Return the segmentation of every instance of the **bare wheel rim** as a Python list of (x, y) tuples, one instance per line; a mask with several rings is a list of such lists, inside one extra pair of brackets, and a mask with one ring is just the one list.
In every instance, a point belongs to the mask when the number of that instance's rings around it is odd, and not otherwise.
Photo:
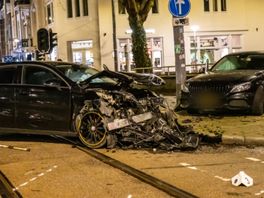
[(84, 115), (81, 121), (80, 130), (79, 134), (81, 141), (91, 147), (97, 147), (101, 146), (105, 143), (106, 139), (106, 135), (107, 131), (104, 125), (103, 118), (99, 113), (93, 112), (89, 112)]

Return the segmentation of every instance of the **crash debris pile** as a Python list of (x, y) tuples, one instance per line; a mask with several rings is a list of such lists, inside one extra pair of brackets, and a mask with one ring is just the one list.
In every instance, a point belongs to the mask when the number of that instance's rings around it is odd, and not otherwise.
[[(81, 111), (83, 116), (87, 112), (91, 112), (96, 111), (103, 117), (102, 121), (105, 129), (101, 132), (107, 131), (106, 136), (106, 144), (107, 148), (121, 147), (122, 148), (156, 148), (164, 150), (185, 149), (189, 148), (194, 149), (198, 147), (199, 141), (199, 137), (190, 128), (181, 126), (177, 123), (177, 118), (174, 112), (170, 110), (164, 98), (156, 95), (152, 92), (142, 90), (138, 90), (134, 92), (130, 90), (129, 92), (120, 90), (109, 91), (97, 90), (98, 100), (87, 100), (85, 105)], [(85, 128), (81, 123), (80, 130), (84, 132)]]

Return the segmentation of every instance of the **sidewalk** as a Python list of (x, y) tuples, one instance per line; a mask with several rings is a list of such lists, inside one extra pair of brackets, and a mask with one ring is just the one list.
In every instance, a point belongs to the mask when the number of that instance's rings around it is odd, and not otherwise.
[[(264, 116), (237, 115), (239, 116), (231, 115), (208, 116), (202, 115), (190, 115), (184, 111), (180, 111), (175, 113), (178, 115), (178, 120), (180, 124), (187, 125), (192, 125), (195, 132), (212, 137), (213, 136), (221, 136), (223, 145), (224, 144), (252, 145), (264, 146)], [(176, 104), (176, 97), (172, 96), (164, 96), (167, 100), (170, 107), (174, 108)]]

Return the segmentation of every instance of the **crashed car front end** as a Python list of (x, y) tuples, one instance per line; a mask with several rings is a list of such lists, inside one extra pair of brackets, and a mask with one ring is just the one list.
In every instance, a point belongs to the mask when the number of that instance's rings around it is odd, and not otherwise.
[[(154, 93), (148, 90), (136, 90), (132, 89), (124, 91), (125, 90), (102, 90), (98, 89), (96, 92), (98, 99), (94, 100), (87, 100), (78, 117), (76, 126), (82, 143), (83, 143), (89, 147), (98, 148), (106, 144), (109, 149), (117, 146), (123, 148), (158, 148), (168, 150), (190, 148), (197, 148), (199, 141), (199, 137), (191, 129), (182, 127), (177, 123), (177, 119), (175, 113), (169, 109), (163, 97), (159, 97)], [(86, 115), (94, 111), (95, 114), (90, 116), (90, 117)], [(96, 114), (101, 116), (93, 116)], [(89, 124), (86, 124), (88, 119)]]

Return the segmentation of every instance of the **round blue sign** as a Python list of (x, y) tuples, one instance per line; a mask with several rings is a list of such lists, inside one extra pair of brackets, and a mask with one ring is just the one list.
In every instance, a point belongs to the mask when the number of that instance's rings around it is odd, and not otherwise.
[(169, 10), (173, 16), (180, 17), (185, 17), (190, 11), (190, 6), (191, 8), (190, 1), (188, 0), (169, 0)]

